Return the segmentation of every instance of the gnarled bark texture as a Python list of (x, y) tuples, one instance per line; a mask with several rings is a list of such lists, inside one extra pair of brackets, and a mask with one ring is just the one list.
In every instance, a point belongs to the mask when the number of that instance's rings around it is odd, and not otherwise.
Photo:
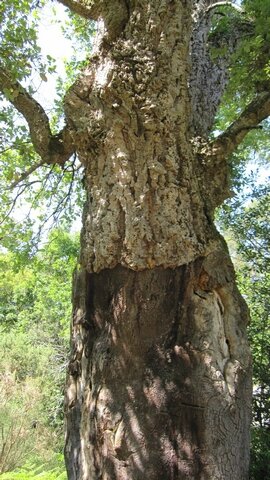
[[(214, 208), (228, 196), (227, 161), (212, 150), (206, 139), (226, 81), (223, 64), (214, 68), (213, 75), (199, 64), (203, 56), (196, 56), (196, 47), (211, 65), (199, 31), (202, 24), (206, 36), (210, 23), (204, 20), (206, 2), (181, 1), (117, 1), (117, 16), (109, 2), (97, 2), (95, 17), (101, 16), (106, 20), (99, 45), (87, 69), (66, 96), (65, 111), (76, 149), (86, 169), (87, 200), (83, 220), (81, 267), (74, 280), (74, 311), (72, 333), (72, 356), (70, 364), (66, 400), (67, 429), (66, 460), (70, 480), (245, 480), (248, 474), (250, 405), (251, 388), (250, 355), (246, 337), (247, 309), (236, 288), (233, 269), (223, 240), (215, 229), (212, 218)], [(81, 2), (85, 16), (93, 2), (62, 1), (75, 9)], [(201, 84), (205, 85), (203, 109), (200, 104)], [(216, 81), (216, 96), (212, 86)]]

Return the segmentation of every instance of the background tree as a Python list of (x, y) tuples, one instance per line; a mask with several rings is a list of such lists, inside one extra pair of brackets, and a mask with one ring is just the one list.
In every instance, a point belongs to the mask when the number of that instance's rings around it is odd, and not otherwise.
[[(13, 186), (20, 184), (42, 165), (56, 165), (64, 169), (75, 152), (84, 166), (87, 197), (84, 209), (81, 243), (81, 268), (74, 280), (72, 349), (66, 399), (67, 430), (66, 457), (69, 478), (74, 479), (150, 479), (163, 478), (246, 479), (248, 474), (251, 380), (250, 355), (246, 337), (247, 309), (236, 288), (235, 277), (225, 244), (212, 222), (214, 211), (230, 194), (228, 158), (251, 130), (257, 127), (270, 113), (268, 58), (269, 45), (267, 20), (270, 6), (266, 1), (261, 14), (260, 1), (244, 1), (245, 11), (223, 2), (199, 1), (94, 1), (60, 0), (72, 11), (89, 20), (99, 20), (96, 47), (91, 59), (64, 97), (65, 126), (56, 133), (44, 110), (20, 80), (28, 75), (25, 63), (14, 68), (13, 51), (3, 50), (0, 73), (0, 91), (24, 117), (28, 125), (32, 146), (41, 159), (30, 164), (25, 172), (12, 171)], [(229, 79), (228, 70), (232, 61), (239, 68), (230, 89), (241, 98), (237, 114), (230, 125), (214, 139), (211, 134), (219, 104)], [(21, 56), (36, 59), (33, 34), (17, 45)], [(243, 74), (249, 77), (249, 87), (243, 89), (240, 81)], [(25, 8), (25, 3), (10, 2), (11, 12), (15, 6)], [(26, 2), (28, 10), (36, 6), (34, 2)], [(5, 14), (4, 26), (11, 18)]]
[(71, 308), (71, 290), (70, 279), (77, 260), (78, 246), (78, 239), (59, 229), (52, 232), (42, 251), (26, 264), (22, 264), (22, 258), (17, 253), (7, 252), (0, 254), (1, 274), (0, 289), (1, 293), (0, 326), (0, 390), (1, 394), (0, 405), (0, 475), (9, 472), (9, 480), (13, 478), (11, 472), (25, 465), (26, 472), (22, 468), (14, 478), (31, 478), (45, 470), (46, 479), (55, 480), (63, 471), (63, 464), (61, 456), (63, 445), (63, 399), (69, 340), (69, 320)]
[(269, 371), (269, 348), (270, 344), (269, 329), (269, 230), (269, 185), (256, 186), (246, 194), (245, 202), (240, 196), (233, 198), (232, 205), (228, 204), (221, 217), (221, 221), (224, 229), (232, 234), (237, 248), (238, 258), (236, 262), (239, 288), (248, 302), (252, 320), (248, 328), (248, 334), (253, 356), (253, 375), (254, 383), (252, 437), (251, 460), (251, 469), (250, 476), (252, 480), (269, 477), (269, 445), (270, 439), (269, 420), (270, 416), (269, 393), (270, 384)]

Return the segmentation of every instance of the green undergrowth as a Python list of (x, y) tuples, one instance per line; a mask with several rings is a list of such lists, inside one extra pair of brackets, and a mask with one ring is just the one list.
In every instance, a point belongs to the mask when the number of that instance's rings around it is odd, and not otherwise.
[(11, 472), (3, 473), (5, 474), (0, 475), (0, 480), (63, 480), (67, 480), (67, 476), (65, 470), (63, 456), (58, 454), (51, 462), (44, 464), (37, 465), (33, 463), (27, 463), (22, 467)]

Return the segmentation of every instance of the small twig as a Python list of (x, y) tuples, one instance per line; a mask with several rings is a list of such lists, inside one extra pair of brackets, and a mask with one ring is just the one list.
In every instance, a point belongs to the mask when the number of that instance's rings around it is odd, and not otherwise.
[(16, 203), (18, 199), (24, 192), (28, 187), (28, 185), (25, 185), (24, 188), (23, 188), (19, 191), (18, 192), (13, 200), (12, 200), (10, 209), (9, 210), (4, 216), (2, 220), (0, 221), (0, 225), (2, 225), (7, 219), (8, 218), (15, 207)]
[(20, 146), (24, 145), (28, 145), (32, 143), (29, 141), (25, 142), (22, 142), (19, 146), (11, 145), (3, 150), (1, 152), (0, 150), (0, 155), (4, 154), (5, 153), (10, 150), (19, 150)]
[(31, 166), (30, 168), (20, 175), (20, 176), (16, 181), (11, 184), (9, 188), (12, 189), (13, 189), (18, 186), (21, 182), (27, 178), (35, 171), (45, 163), (47, 163), (43, 160), (41, 160), (41, 161)]

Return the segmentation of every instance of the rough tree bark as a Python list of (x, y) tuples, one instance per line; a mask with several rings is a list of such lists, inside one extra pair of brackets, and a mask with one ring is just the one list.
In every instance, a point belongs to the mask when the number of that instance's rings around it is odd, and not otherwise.
[(43, 163), (63, 163), (76, 151), (85, 168), (85, 182), (87, 193), (81, 241), (81, 266), (74, 278), (72, 341), (72, 355), (69, 367), (66, 398), (67, 437), (65, 451), (69, 480), (241, 480), (248, 479), (250, 409), (251, 399), (251, 359), (246, 337), (247, 308), (237, 289), (234, 272), (225, 243), (213, 224), (213, 212), (230, 193), (226, 159), (250, 130), (270, 114), (270, 92), (262, 92), (254, 99), (228, 129), (213, 141), (208, 138), (226, 82), (229, 56), (237, 43), (237, 31), (227, 37), (228, 54), (214, 64), (209, 53), (208, 33), (218, 2), (208, 0), (58, 0), (83, 17), (99, 21), (99, 40), (89, 65), (66, 95), (65, 104), (66, 125), (58, 135), (53, 135), (45, 111), (13, 77), (0, 66), (0, 90), (16, 92), (10, 101), (27, 120), (33, 144), (42, 159), (24, 174), (28, 175)]
[[(66, 96), (65, 108), (68, 124), (72, 126), (74, 144), (86, 171), (87, 202), (85, 207), (82, 236), (81, 268), (74, 280), (74, 312), (72, 332), (72, 358), (70, 363), (66, 402), (67, 426), (66, 456), (69, 479), (148, 480), (166, 479), (245, 480), (248, 474), (251, 383), (251, 360), (245, 332), (248, 318), (247, 309), (237, 290), (233, 268), (224, 242), (213, 224), (213, 211), (229, 194), (225, 144), (221, 140), (212, 145), (206, 141), (227, 79), (225, 66), (212, 64), (206, 45), (210, 22), (206, 8), (209, 2), (194, 5), (187, 1), (142, 1), (118, 2), (117, 17), (109, 1), (99, 5), (93, 17), (103, 16), (105, 24), (99, 45), (88, 68)], [(80, 2), (62, 1), (76, 12)]]

